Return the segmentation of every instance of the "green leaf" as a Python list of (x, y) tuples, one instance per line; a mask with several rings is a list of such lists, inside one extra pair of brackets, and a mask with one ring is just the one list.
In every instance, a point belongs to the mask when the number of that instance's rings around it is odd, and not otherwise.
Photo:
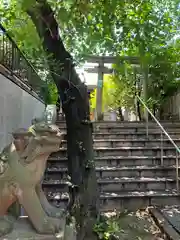
[(36, 0), (20, 0), (19, 3), (20, 3), (23, 10), (26, 11), (26, 10), (31, 8), (32, 7), (36, 4)]

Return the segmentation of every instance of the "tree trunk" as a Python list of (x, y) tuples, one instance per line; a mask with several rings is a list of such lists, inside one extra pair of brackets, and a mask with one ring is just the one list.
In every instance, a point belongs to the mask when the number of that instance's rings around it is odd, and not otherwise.
[(63, 110), (65, 114), (67, 129), (67, 141), (68, 163), (68, 170), (72, 183), (72, 187), (70, 192), (71, 202), (69, 209), (70, 213), (75, 217), (78, 229), (78, 234), (77, 239), (90, 239), (92, 236), (92, 229), (98, 213), (99, 207), (99, 196), (95, 170), (93, 151), (92, 130), (92, 125), (90, 121), (89, 102), (87, 89), (80, 79), (74, 68), (71, 55), (66, 50), (60, 37), (58, 30), (58, 25), (56, 21), (52, 10), (46, 0), (38, 0), (35, 6), (27, 11), (33, 22), (34, 23), (38, 33), (43, 42), (43, 47), (47, 55), (48, 64), (54, 81), (57, 87), (62, 103)]
[[(167, 115), (164, 116), (164, 110), (162, 106), (160, 106), (159, 109), (159, 120), (165, 120), (169, 120)], [(166, 119), (166, 118), (167, 118), (168, 119)]]
[(139, 119), (140, 122), (142, 120), (141, 113), (141, 109), (139, 99), (137, 102), (137, 111)]
[(118, 108), (118, 113), (120, 120), (120, 121), (124, 121), (124, 117), (122, 113), (122, 109), (120, 105)]

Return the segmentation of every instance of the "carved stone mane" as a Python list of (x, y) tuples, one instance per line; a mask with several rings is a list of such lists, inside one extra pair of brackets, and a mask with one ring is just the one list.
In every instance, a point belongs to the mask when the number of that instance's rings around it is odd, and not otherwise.
[[(60, 217), (60, 211), (50, 205), (42, 189), (41, 183), (46, 167), (47, 160), (50, 154), (59, 150), (61, 142), (64, 137), (64, 133), (61, 133), (56, 125), (50, 125), (38, 123), (28, 128), (30, 130), (20, 129), (12, 134), (14, 138), (13, 142), (4, 148), (0, 156), (0, 236), (2, 236), (11, 230), (12, 230), (12, 222), (9, 221), (6, 216), (9, 208), (13, 203), (17, 202), (23, 206), (28, 216), (29, 220), (32, 224), (37, 232), (41, 234), (53, 234), (57, 232), (61, 229), (61, 221), (56, 217)], [(1, 221), (3, 221), (3, 228), (1, 228)]]

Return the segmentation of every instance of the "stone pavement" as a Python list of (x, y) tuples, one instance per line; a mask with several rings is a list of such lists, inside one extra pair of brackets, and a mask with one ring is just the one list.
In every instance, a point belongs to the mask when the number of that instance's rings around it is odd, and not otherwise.
[(180, 206), (166, 206), (165, 208), (161, 209), (161, 211), (164, 216), (167, 220), (180, 235)]
[(27, 218), (25, 217), (26, 218), (21, 218), (16, 221), (14, 225), (14, 230), (10, 233), (0, 238), (0, 240), (76, 240), (76, 234), (72, 226), (67, 226), (66, 224), (65, 231), (62, 231), (55, 235), (41, 235), (36, 233), (36, 232), (30, 224)]

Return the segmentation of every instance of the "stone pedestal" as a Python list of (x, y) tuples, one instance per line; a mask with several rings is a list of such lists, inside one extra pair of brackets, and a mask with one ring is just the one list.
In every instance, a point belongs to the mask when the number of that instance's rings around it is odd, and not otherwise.
[(36, 233), (36, 232), (31, 225), (28, 220), (28, 218), (21, 218), (17, 220), (14, 225), (14, 230), (10, 233), (0, 238), (2, 240), (64, 240), (64, 232), (60, 232), (57, 236), (53, 235), (41, 235)]
[(14, 230), (10, 233), (0, 238), (0, 240), (76, 240), (76, 233), (72, 226), (65, 226), (65, 221), (64, 224), (64, 231), (62, 231), (60, 232), (55, 235), (41, 235), (36, 233), (36, 232), (29, 222), (27, 217), (22, 217), (24, 218), (20, 218), (15, 222), (14, 226)]

